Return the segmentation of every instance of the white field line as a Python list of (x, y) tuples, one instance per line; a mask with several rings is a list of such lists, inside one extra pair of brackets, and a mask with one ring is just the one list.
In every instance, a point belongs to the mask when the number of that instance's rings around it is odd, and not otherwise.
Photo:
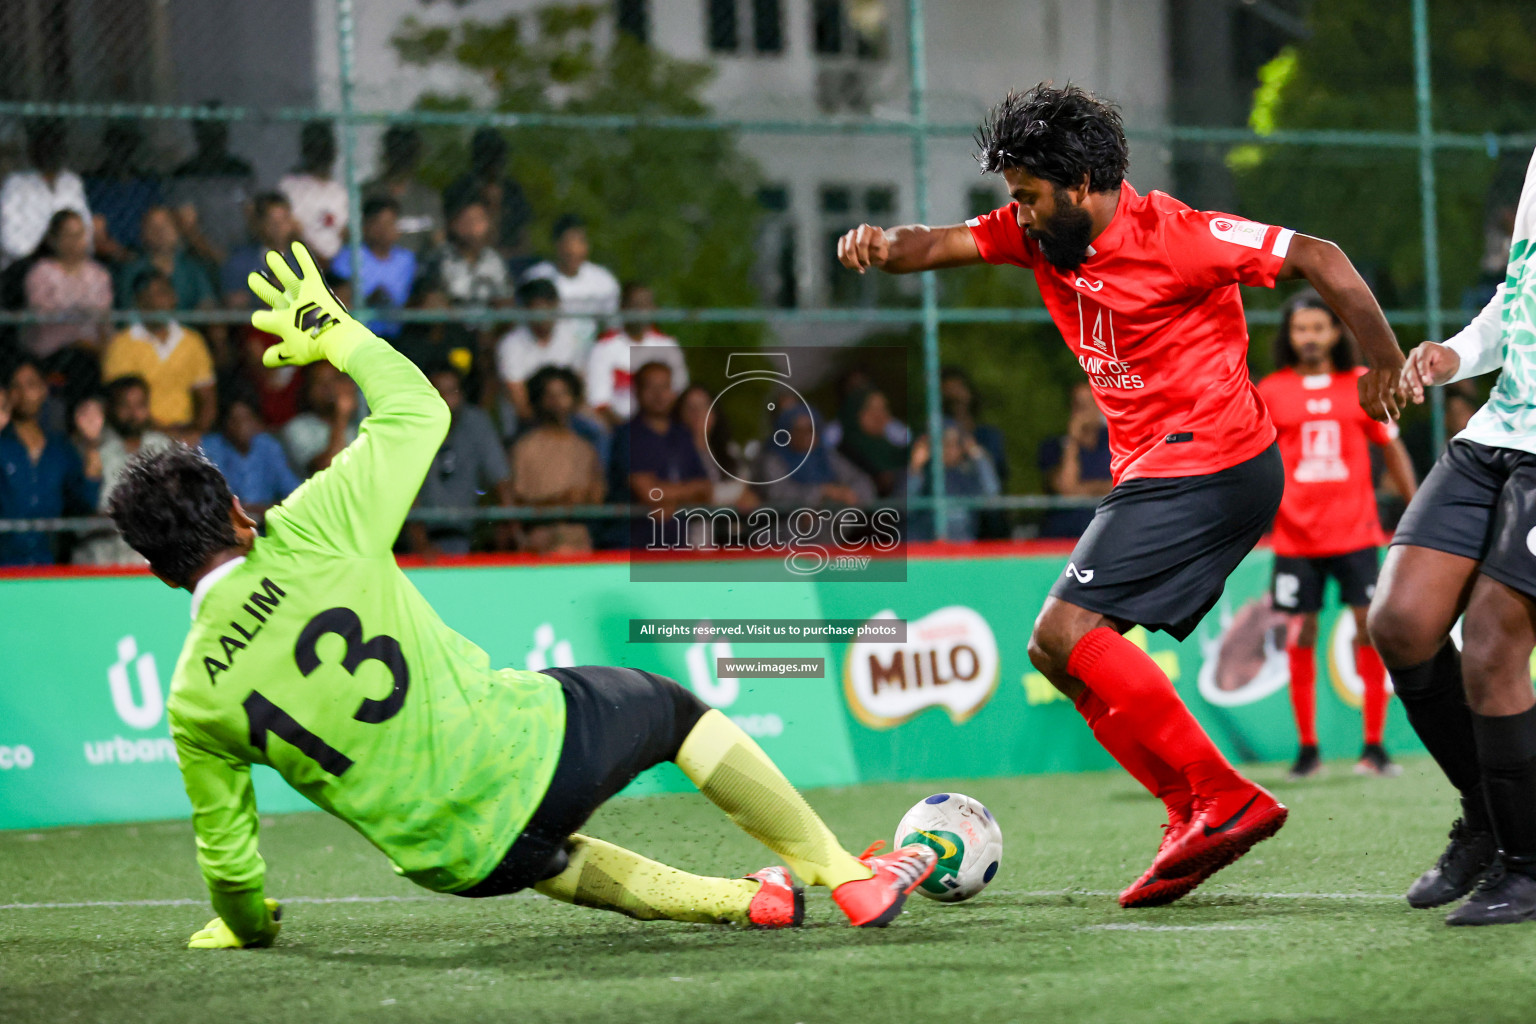
[[(206, 906), (205, 899), (163, 899), (153, 900), (51, 902), (0, 904), (0, 911), (192, 906)], [(1327, 893), (1311, 892), (1289, 893), (1272, 892), (1248, 893), (1212, 892), (1207, 894), (1234, 898), (1271, 899), (1320, 899), (1346, 901), (1395, 901), (1404, 899), (1401, 894), (1369, 893)], [(421, 902), (443, 899), (441, 895), (377, 896), (293, 897), (281, 899), (284, 904), (375, 904)], [(1118, 892), (1067, 889), (1051, 890), (1018, 890), (1000, 889), (991, 891), (993, 895), (1033, 898), (1045, 898), (1070, 896), (1094, 898), (1116, 897)], [(519, 898), (533, 897), (533, 892), (515, 894)], [(1119, 925), (1115, 928), (1143, 927)]]

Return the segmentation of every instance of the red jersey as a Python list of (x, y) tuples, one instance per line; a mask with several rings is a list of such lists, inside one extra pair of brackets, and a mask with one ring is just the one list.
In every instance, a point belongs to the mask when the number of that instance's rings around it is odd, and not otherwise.
[(1367, 371), (1361, 368), (1343, 372), (1305, 376), (1286, 368), (1263, 379), (1258, 388), (1278, 430), (1280, 450), (1286, 473), (1286, 487), (1271, 539), (1275, 554), (1288, 557), (1325, 557), (1383, 545), (1387, 539), (1379, 521), (1368, 444), (1386, 445), (1399, 435), (1395, 425), (1372, 420), (1360, 405), (1356, 381)]
[(1016, 203), (967, 222), (984, 261), (1032, 269), (1051, 318), (1088, 375), (1097, 404), (1107, 419), (1113, 480), (1208, 475), (1255, 457), (1273, 442), (1276, 432), (1249, 377), (1246, 361), (1249, 340), (1238, 284), (1273, 287), (1295, 232), (1218, 213), (1196, 211), (1162, 192), (1139, 193), (1124, 183), (1116, 213), (1076, 272), (1052, 266), (1018, 224)]

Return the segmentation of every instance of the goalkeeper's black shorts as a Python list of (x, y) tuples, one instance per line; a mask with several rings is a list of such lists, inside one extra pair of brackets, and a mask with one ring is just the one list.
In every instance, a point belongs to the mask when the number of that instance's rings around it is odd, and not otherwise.
[(477, 884), (455, 895), (476, 898), (504, 895), (523, 889), (563, 871), (567, 860), (567, 840), (603, 804), (647, 768), (674, 760), (684, 740), (709, 708), (697, 696), (669, 678), (630, 668), (592, 666), (548, 669), (544, 673), (560, 681), (566, 704), (566, 724), (561, 752), (551, 783), (524, 831), (512, 845), (502, 862)]

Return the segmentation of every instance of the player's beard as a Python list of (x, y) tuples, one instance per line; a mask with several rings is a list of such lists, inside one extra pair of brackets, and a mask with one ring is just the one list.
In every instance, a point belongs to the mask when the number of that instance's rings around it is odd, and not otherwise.
[(1057, 189), (1056, 194), (1056, 211), (1049, 221), (1048, 230), (1031, 230), (1027, 233), (1036, 241), (1046, 261), (1061, 270), (1074, 271), (1086, 260), (1093, 235), (1092, 217), (1084, 207), (1072, 203), (1066, 196), (1064, 190)]

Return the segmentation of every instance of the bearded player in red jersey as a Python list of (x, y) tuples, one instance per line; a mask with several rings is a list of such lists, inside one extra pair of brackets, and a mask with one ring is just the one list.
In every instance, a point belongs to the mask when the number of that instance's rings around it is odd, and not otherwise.
[(1271, 539), (1275, 557), (1271, 598), (1276, 609), (1289, 614), (1287, 637), (1291, 700), (1301, 746), (1290, 777), (1299, 780), (1322, 772), (1315, 727), (1318, 616), (1328, 576), (1338, 581), (1341, 601), (1351, 609), (1356, 624), (1354, 660), (1363, 691), (1364, 747), (1355, 772), (1381, 776), (1400, 773), (1381, 744), (1387, 708), (1386, 670), (1368, 637), (1366, 617), (1377, 580), (1380, 547), (1386, 543), (1377, 508), (1369, 446), (1380, 446), (1386, 470), (1401, 494), (1411, 500), (1416, 486), (1411, 462), (1394, 424), (1371, 420), (1359, 403), (1356, 384), (1364, 370), (1357, 367), (1352, 342), (1329, 306), (1310, 289), (1289, 299), (1273, 346), (1277, 370), (1257, 386), (1276, 427), (1287, 483)]
[(1010, 264), (1032, 271), (1053, 320), (1085, 371), (1108, 425), (1114, 481), (1036, 620), (1029, 646), (1032, 663), (1073, 701), (1107, 751), (1167, 807), (1168, 829), (1150, 869), (1119, 896), (1122, 907), (1159, 905), (1179, 898), (1283, 826), (1287, 811), (1272, 795), (1235, 771), (1194, 718), (1156, 662), (1122, 635), (1136, 623), (1185, 639), (1219, 598), (1225, 580), (1266, 530), (1281, 502), (1283, 471), (1272, 424), (1246, 370), (1248, 336), (1238, 288), (1305, 276), (1360, 341), (1371, 368), (1359, 381), (1361, 404), (1383, 422), (1398, 410), (1397, 374), (1405, 359), (1371, 292), (1342, 252), (1332, 243), (1224, 214), (1195, 211), (1161, 192), (1139, 193), (1123, 180), (1129, 157), (1120, 117), (1113, 107), (1079, 88), (1044, 85), (1009, 97), (991, 111), (978, 136), (983, 172), (1002, 174), (1014, 203), (962, 225), (857, 228), (839, 239), (838, 256), (847, 268), (902, 273), (985, 263)]

